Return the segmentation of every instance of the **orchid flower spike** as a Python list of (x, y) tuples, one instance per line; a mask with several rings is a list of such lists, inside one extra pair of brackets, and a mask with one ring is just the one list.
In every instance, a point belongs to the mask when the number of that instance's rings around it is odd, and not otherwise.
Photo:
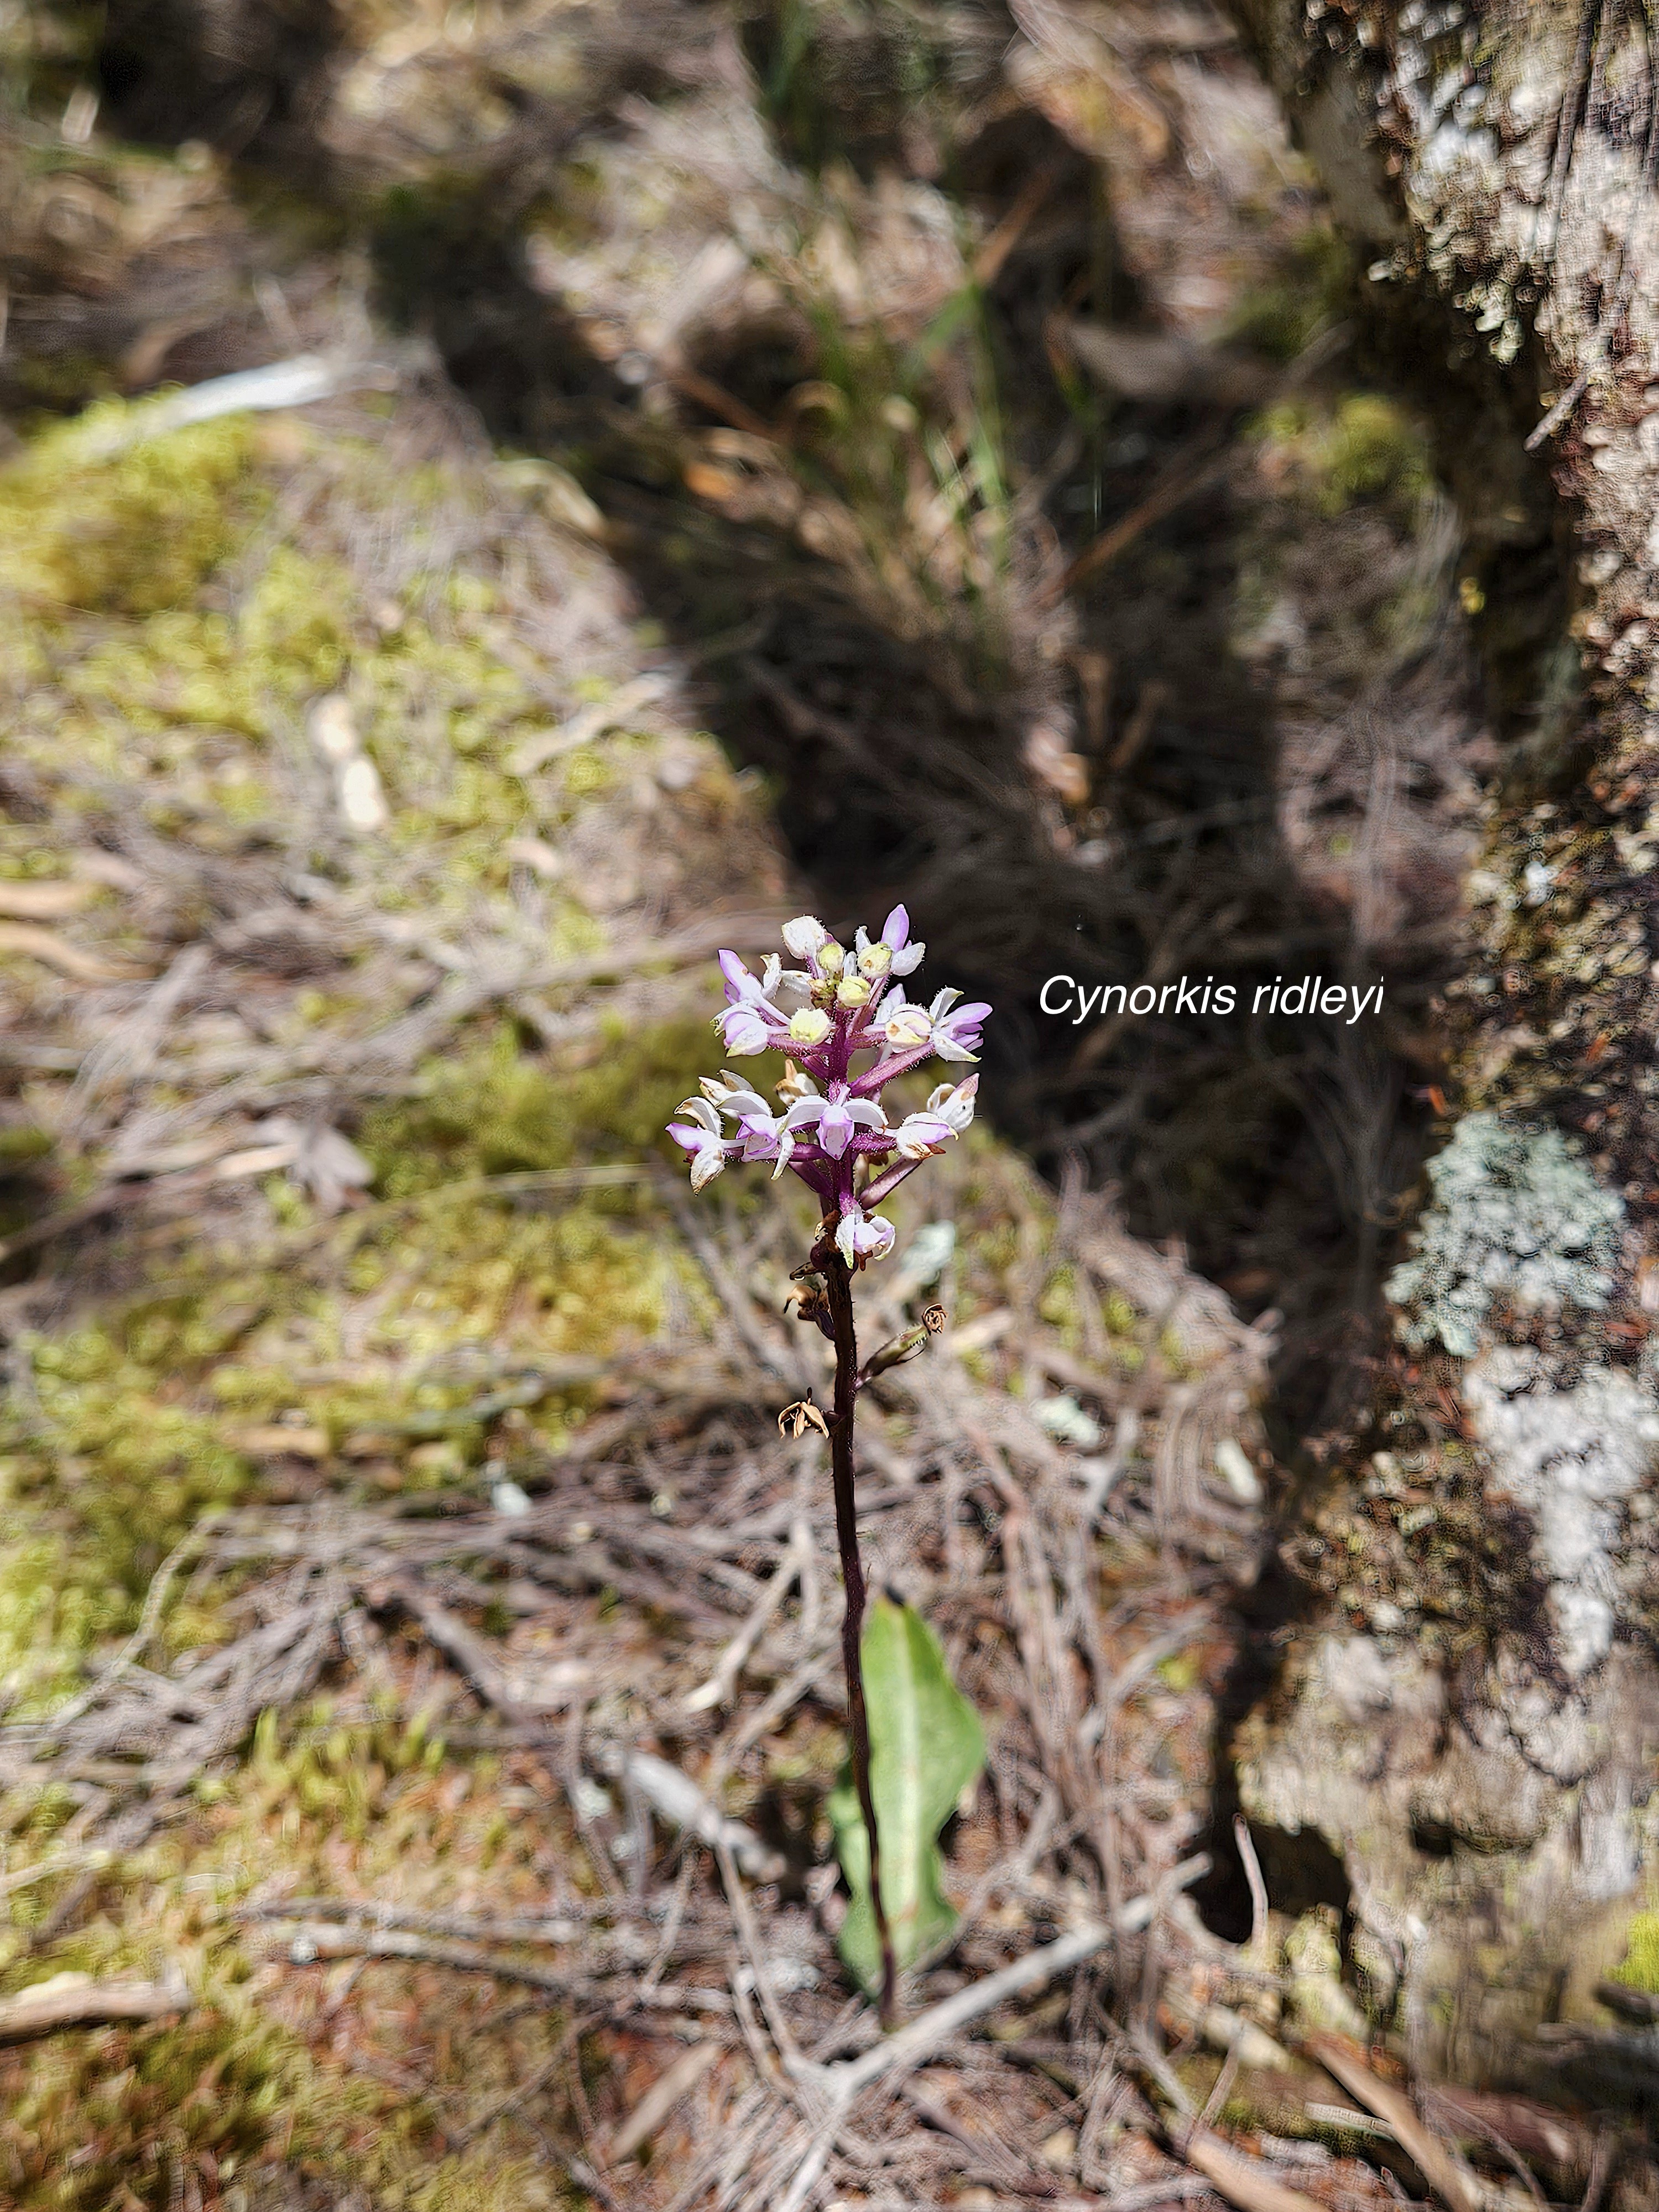
[[(928, 1157), (942, 1152), (972, 1124), (978, 1077), (937, 1085), (923, 1108), (891, 1119), (881, 1094), (933, 1058), (956, 1064), (974, 1060), (990, 1006), (945, 988), (925, 1006), (908, 1000), (903, 984), (921, 963), (926, 947), (911, 940), (907, 910), (896, 905), (875, 939), (859, 927), (848, 945), (815, 915), (797, 915), (782, 928), (783, 943), (796, 968), (769, 956), (757, 975), (733, 951), (719, 954), (726, 1003), (714, 1023), (731, 1056), (753, 1058), (774, 1049), (787, 1054), (774, 1106), (763, 1088), (723, 1069), (682, 1105), (667, 1133), (689, 1156), (692, 1188), (700, 1189), (731, 1162), (770, 1163), (774, 1180), (787, 1169), (807, 1185), (817, 1204), (821, 1225), (805, 1266), (792, 1276), (791, 1303), (835, 1345), (836, 1409), (827, 1417), (806, 1397), (779, 1415), (780, 1431), (799, 1441), (810, 1427), (828, 1440), (847, 1607), (843, 1629), (852, 1767), (862, 1816), (873, 1847), (878, 1833), (860, 1652), (864, 1588), (856, 1535), (854, 1433), (856, 1394), (869, 1381), (919, 1352), (944, 1322), (937, 1307), (858, 1368), (851, 1277), (894, 1249), (895, 1224), (876, 1207)], [(871, 1849), (871, 1903), (882, 1952), (882, 2023), (891, 2027), (896, 1960)], [(794, 995), (788, 1011), (776, 1002), (783, 988)]]
[[(977, 1077), (936, 1087), (924, 1108), (891, 1119), (880, 1094), (933, 1057), (951, 1064), (974, 1061), (989, 1007), (947, 988), (924, 1005), (908, 998), (903, 981), (921, 965), (926, 946), (911, 939), (908, 912), (900, 904), (890, 912), (878, 937), (859, 927), (846, 944), (814, 915), (798, 915), (782, 927), (783, 947), (798, 966), (786, 970), (778, 955), (767, 956), (757, 974), (732, 951), (720, 953), (726, 1002), (714, 1025), (733, 1058), (754, 1058), (774, 1049), (788, 1054), (773, 1102), (762, 1086), (726, 1069), (701, 1079), (702, 1097), (684, 1102), (668, 1133), (688, 1155), (693, 1187), (699, 1189), (732, 1163), (769, 1164), (775, 1180), (787, 1169), (806, 1183), (818, 1201), (829, 1236), (849, 1267), (860, 1267), (892, 1249), (893, 1226), (872, 1208), (926, 1158), (942, 1151), (972, 1124)], [(791, 1005), (778, 1004), (785, 988), (797, 994)]]

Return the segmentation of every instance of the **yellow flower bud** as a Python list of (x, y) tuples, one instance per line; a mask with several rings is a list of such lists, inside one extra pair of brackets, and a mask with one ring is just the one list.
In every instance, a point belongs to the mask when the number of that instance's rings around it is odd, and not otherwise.
[(856, 1009), (867, 1002), (871, 994), (869, 984), (858, 975), (847, 975), (842, 978), (837, 988), (836, 996), (837, 1005), (846, 1010)]
[(809, 1006), (798, 1011), (790, 1020), (788, 1033), (792, 1042), (810, 1047), (821, 1042), (830, 1031), (832, 1024), (830, 1016), (820, 1009)]
[(818, 949), (817, 956), (817, 964), (821, 974), (830, 976), (839, 975), (844, 968), (847, 956), (844, 949), (837, 941), (830, 940)]
[(891, 950), (884, 942), (878, 940), (866, 947), (858, 956), (858, 966), (864, 975), (872, 981), (885, 974), (890, 965), (892, 956)]

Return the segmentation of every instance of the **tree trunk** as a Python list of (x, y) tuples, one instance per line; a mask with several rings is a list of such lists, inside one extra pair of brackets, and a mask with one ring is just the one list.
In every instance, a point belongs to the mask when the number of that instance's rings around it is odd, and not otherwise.
[[(1446, 999), (1450, 1049), (1445, 1121), (1411, 1257), (1390, 1280), (1399, 1324), (1368, 1431), (1324, 1495), (1300, 1556), (1349, 1617), (1294, 1663), (1291, 1699), (1247, 1720), (1237, 1747), (1244, 1805), (1266, 1830), (1322, 1833), (1344, 1857), (1356, 1907), (1356, 1952), (1386, 1999), (1400, 1998), (1420, 2063), (1437, 2071), (1543, 2077), (1577, 2068), (1606, 2101), (1617, 2058), (1593, 1984), (1620, 1962), (1654, 1874), (1653, 1750), (1659, 1742), (1659, 1676), (1650, 1644), (1659, 1585), (1650, 1466), (1659, 1435), (1655, 1258), (1654, 864), (1659, 851), (1659, 59), (1650, 15), (1606, 3), (1433, 9), (1258, 0), (1248, 27), (1376, 286), (1389, 288), (1417, 328), (1443, 331), (1455, 358), (1420, 363), (1426, 398), (1484, 374), (1498, 411), (1535, 400), (1529, 447), (1551, 460), (1571, 577), (1556, 649), (1534, 654), (1530, 712), (1511, 713), (1505, 763), (1490, 793), (1484, 848), (1468, 882), (1475, 960)], [(1462, 594), (1498, 672), (1509, 617), (1499, 562), (1496, 591), (1471, 572)]]

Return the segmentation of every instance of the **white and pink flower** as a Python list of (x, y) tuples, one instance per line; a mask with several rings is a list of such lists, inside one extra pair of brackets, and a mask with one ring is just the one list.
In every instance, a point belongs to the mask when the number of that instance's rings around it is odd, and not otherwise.
[[(775, 1048), (790, 1055), (775, 1107), (761, 1091), (726, 1071), (702, 1080), (702, 1097), (685, 1102), (668, 1132), (689, 1155), (693, 1188), (700, 1189), (732, 1161), (771, 1164), (775, 1179), (787, 1167), (808, 1184), (835, 1228), (834, 1242), (850, 1267), (884, 1256), (892, 1247), (893, 1225), (866, 1205), (885, 1198), (922, 1160), (944, 1150), (973, 1121), (977, 1076), (936, 1088), (924, 1108), (891, 1124), (879, 1095), (890, 1082), (934, 1055), (946, 1061), (972, 1061), (989, 1006), (945, 988), (925, 1006), (908, 1000), (902, 982), (921, 963), (926, 947), (910, 939), (908, 910), (895, 906), (876, 939), (859, 927), (849, 951), (816, 915), (797, 915), (782, 929), (784, 945), (800, 967), (787, 970), (772, 954), (757, 975), (734, 951), (720, 953), (727, 1003), (715, 1024), (733, 1057), (751, 1057)], [(786, 987), (804, 1000), (787, 1012), (776, 1000)]]

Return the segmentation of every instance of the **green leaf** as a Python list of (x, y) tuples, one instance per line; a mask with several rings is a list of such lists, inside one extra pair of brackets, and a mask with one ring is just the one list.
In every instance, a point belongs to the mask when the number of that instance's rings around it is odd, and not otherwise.
[[(871, 1607), (863, 1633), (861, 1651), (871, 1741), (871, 1783), (880, 1850), (882, 1895), (901, 1972), (951, 1932), (957, 1917), (944, 1894), (938, 1836), (961, 1796), (985, 1764), (985, 1738), (977, 1714), (950, 1679), (939, 1639), (914, 1609), (880, 1597)], [(880, 1987), (881, 1958), (870, 1894), (868, 1844), (854, 1786), (849, 1780), (832, 1793), (827, 1807), (836, 1831), (837, 1853), (854, 1897), (838, 1940), (842, 1958), (857, 1981), (872, 1994)]]

